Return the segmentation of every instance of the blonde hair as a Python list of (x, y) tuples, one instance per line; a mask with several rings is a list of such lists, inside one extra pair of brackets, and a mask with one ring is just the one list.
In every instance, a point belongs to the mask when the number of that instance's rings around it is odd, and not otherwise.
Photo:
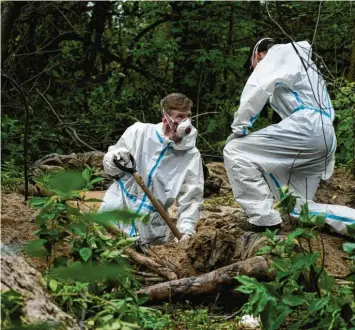
[(193, 103), (188, 97), (183, 94), (179, 93), (171, 93), (165, 97), (161, 100), (160, 104), (162, 111), (168, 113), (166, 114), (170, 114), (171, 110), (175, 110), (186, 111), (191, 109), (193, 105)]

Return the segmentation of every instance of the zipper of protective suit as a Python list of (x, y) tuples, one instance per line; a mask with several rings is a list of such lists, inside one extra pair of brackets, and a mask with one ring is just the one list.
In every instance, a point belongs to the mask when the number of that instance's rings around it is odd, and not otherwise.
[[(162, 150), (154, 166), (151, 170), (148, 176), (147, 188), (148, 187), (149, 189), (152, 182), (153, 175), (159, 164), (164, 156), (166, 152), (169, 148), (171, 144), (171, 142), (169, 142), (166, 147)], [(144, 194), (141, 202), (136, 212), (136, 214), (139, 214), (147, 198), (147, 196), (148, 195)], [(134, 236), (136, 232), (136, 228), (134, 218), (132, 221), (132, 228), (129, 235), (130, 237)]]

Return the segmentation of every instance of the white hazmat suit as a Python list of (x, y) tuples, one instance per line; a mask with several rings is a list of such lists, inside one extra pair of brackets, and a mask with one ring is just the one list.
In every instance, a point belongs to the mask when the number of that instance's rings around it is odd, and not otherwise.
[[(347, 234), (347, 225), (355, 224), (355, 210), (345, 206), (331, 205), (312, 202), (320, 181), (330, 178), (334, 170), (336, 139), (333, 126), (334, 112), (324, 81), (317, 71), (316, 65), (311, 59), (311, 47), (308, 42), (293, 43), (298, 51), (298, 55), (291, 43), (273, 46), (258, 64), (248, 80), (241, 97), (240, 106), (235, 115), (232, 127), (233, 134), (228, 138), (224, 151), (225, 164), (236, 201), (244, 208), (251, 224), (259, 226), (273, 226), (281, 223), (281, 216), (273, 206), (273, 197), (280, 198), (278, 188), (282, 186), (289, 186), (291, 192), (300, 197), (292, 214), (299, 217), (301, 204), (308, 202), (310, 214), (325, 214), (327, 223), (340, 233)], [(248, 128), (251, 128), (268, 99), (271, 106), (282, 118), (281, 122), (248, 135)], [(302, 57), (307, 70), (303, 66), (299, 55)]]
[(113, 163), (113, 156), (119, 150), (125, 150), (132, 154), (136, 161), (136, 169), (142, 176), (147, 186), (166, 210), (173, 204), (176, 198), (178, 203), (177, 226), (181, 233), (192, 235), (195, 231), (195, 226), (199, 218), (199, 209), (203, 199), (203, 190), (204, 182), (201, 155), (195, 145), (197, 132), (195, 128), (177, 144), (163, 135), (163, 123), (155, 124), (136, 123), (129, 127), (114, 146), (110, 146), (104, 157), (103, 164), (106, 173), (113, 176), (120, 175), (119, 179), (111, 185), (105, 196), (99, 212), (127, 208), (141, 214), (149, 214), (149, 222), (145, 224), (140, 221), (132, 221), (132, 225), (119, 225), (124, 232), (130, 236), (139, 235), (141, 244), (158, 244), (165, 243), (169, 237), (170, 231), (165, 222), (137, 183), (131, 174), (120, 171)]

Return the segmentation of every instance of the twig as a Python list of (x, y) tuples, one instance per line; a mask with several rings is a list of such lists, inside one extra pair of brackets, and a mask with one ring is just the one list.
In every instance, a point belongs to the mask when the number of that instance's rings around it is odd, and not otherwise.
[(48, 105), (53, 113), (61, 124), (62, 124), (69, 134), (70, 136), (71, 134), (67, 131), (70, 130), (74, 136), (80, 143), (84, 145), (90, 149), (94, 151), (96, 151), (98, 150), (92, 147), (82, 140), (79, 137), (76, 132), (73, 128), (65, 124), (61, 119), (52, 106), (45, 96), (37, 89), (37, 91), (40, 95), (45, 101)]

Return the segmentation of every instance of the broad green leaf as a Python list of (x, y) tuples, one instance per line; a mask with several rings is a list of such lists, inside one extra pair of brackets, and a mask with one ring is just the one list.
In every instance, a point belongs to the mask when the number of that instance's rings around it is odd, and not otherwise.
[(84, 261), (85, 262), (87, 262), (90, 257), (92, 254), (92, 250), (88, 248), (81, 248), (79, 252), (80, 255)]
[(91, 172), (88, 168), (84, 168), (86, 169), (82, 172), (82, 176), (87, 182), (90, 178)]
[(286, 309), (280, 314), (279, 315), (271, 324), (269, 329), (272, 330), (274, 330), (279, 329), (279, 328), (284, 321), (285, 321), (286, 317), (290, 314), (291, 310), (290, 309)]
[(289, 326), (289, 330), (296, 330), (300, 329), (300, 327), (302, 324), (302, 320), (300, 320), (294, 323)]
[(129, 224), (134, 220), (139, 219), (141, 216), (137, 214), (127, 210), (115, 210), (111, 211), (98, 213), (92, 213), (86, 214), (83, 216), (83, 220), (87, 222), (91, 222), (99, 224), (104, 226), (107, 225), (111, 225), (115, 223), (125, 223)]
[(49, 283), (49, 286), (53, 292), (56, 292), (58, 286), (58, 282), (54, 279), (51, 279)]
[(62, 172), (54, 174), (50, 177), (48, 184), (49, 188), (52, 190), (58, 191), (64, 193), (68, 193), (73, 191), (74, 190), (79, 190), (85, 187), (86, 183), (80, 171), (67, 170), (67, 171)]
[(322, 289), (326, 290), (330, 292), (332, 289), (332, 288), (335, 283), (335, 279), (334, 277), (329, 275), (323, 270), (320, 275), (319, 278), (319, 287)]
[(301, 253), (299, 253), (292, 257), (292, 263), (293, 263), (292, 267), (292, 271), (295, 271), (305, 269), (309, 269), (311, 265), (313, 265), (318, 258), (320, 254), (317, 251), (316, 253), (312, 253), (305, 255), (304, 255)]
[(32, 240), (27, 243), (27, 248), (36, 248), (42, 246), (43, 246), (44, 242), (45, 243), (49, 241), (46, 239), (38, 239), (36, 240)]
[(63, 267), (53, 268), (51, 271), (51, 275), (56, 278), (67, 280), (71, 280), (85, 282), (94, 282), (99, 281), (105, 278), (115, 278), (116, 276), (123, 277), (128, 276), (128, 264), (121, 262), (123, 263), (115, 265), (111, 265), (93, 264), (94, 265), (86, 264), (75, 263), (68, 267)]
[(288, 294), (283, 297), (282, 302), (285, 304), (293, 307), (296, 306), (303, 304), (307, 301), (306, 300), (298, 296)]
[(49, 197), (33, 197), (28, 201), (30, 202), (28, 202), (31, 207), (38, 208), (42, 206), (48, 201)]
[(330, 298), (328, 297), (321, 297), (323, 298), (315, 299), (310, 303), (309, 311), (313, 312), (321, 309), (326, 306), (329, 302)]
[(348, 253), (349, 254), (355, 254), (355, 243), (353, 243), (347, 242), (343, 244), (343, 248), (344, 252)]
[(86, 235), (88, 225), (86, 223), (80, 222), (78, 223), (71, 223), (69, 226), (70, 229), (74, 234), (79, 235), (79, 236), (84, 238)]
[(49, 255), (48, 251), (44, 248), (43, 244), (44, 244), (48, 241), (45, 239), (36, 239), (38, 240), (33, 240), (27, 243), (26, 248), (26, 250), (29, 256), (34, 257), (42, 257), (47, 256)]

